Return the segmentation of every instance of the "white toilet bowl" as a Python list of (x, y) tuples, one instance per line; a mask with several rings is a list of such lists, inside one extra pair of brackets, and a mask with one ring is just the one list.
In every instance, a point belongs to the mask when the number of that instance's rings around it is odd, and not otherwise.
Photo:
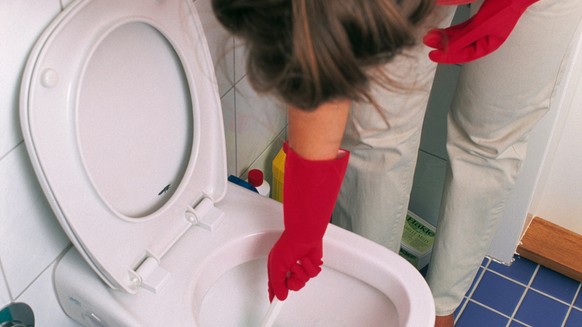
[[(221, 113), (214, 74), (203, 31), (193, 4), (187, 0), (85, 0), (74, 3), (48, 27), (33, 49), (24, 74), (21, 95), (21, 121), (26, 145), (41, 185), (57, 218), (74, 245), (60, 261), (55, 271), (55, 288), (63, 310), (73, 319), (87, 326), (259, 326), (268, 308), (266, 266), (266, 255), (282, 230), (282, 208), (279, 203), (234, 185), (227, 185), (225, 148)], [(418, 272), (404, 259), (376, 244), (330, 224), (324, 239), (324, 265), (322, 273), (298, 293), (291, 293), (274, 326), (431, 326), (434, 322), (434, 304), (428, 287)]]

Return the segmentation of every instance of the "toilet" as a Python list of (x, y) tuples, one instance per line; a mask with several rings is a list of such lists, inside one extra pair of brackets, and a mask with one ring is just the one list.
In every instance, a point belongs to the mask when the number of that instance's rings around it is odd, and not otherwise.
[[(222, 326), (260, 326), (269, 307), (267, 292), (266, 256), (283, 229), (281, 204), (228, 182), (223, 124), (214, 70), (199, 17), (192, 0), (81, 0), (73, 3), (55, 19), (42, 35), (31, 52), (23, 77), (21, 95), (21, 123), (26, 146), (38, 179), (56, 217), (73, 245), (59, 261), (54, 272), (55, 289), (61, 307), (68, 316), (84, 326)], [(291, 292), (273, 326), (432, 326), (434, 322), (434, 305), (430, 291), (421, 275), (406, 261), (383, 247), (330, 224), (324, 239), (324, 264), (322, 272), (299, 292)]]

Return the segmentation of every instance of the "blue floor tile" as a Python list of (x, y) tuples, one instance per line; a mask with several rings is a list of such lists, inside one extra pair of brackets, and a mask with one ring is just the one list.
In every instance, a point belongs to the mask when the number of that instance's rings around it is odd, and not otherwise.
[(456, 324), (454, 325), (457, 327), (497, 327), (506, 326), (509, 319), (497, 313), (472, 302), (469, 302), (463, 311)]
[(525, 291), (525, 287), (489, 271), (486, 271), (471, 298), (476, 301), (509, 316), (512, 315), (522, 296)]
[(567, 313), (568, 307), (561, 303), (537, 292), (529, 289), (526, 295), (516, 314), (515, 319), (530, 325), (535, 326), (552, 327), (556, 326), (557, 327), (561, 326)]
[(550, 295), (571, 304), (578, 289), (580, 283), (545, 267), (540, 267), (531, 285), (531, 287), (544, 293)]
[(574, 302), (574, 306), (582, 310), (582, 288), (578, 291), (578, 295), (576, 301)]
[(478, 327), (482, 326), (493, 327), (499, 326), (520, 327), (582, 327), (582, 284), (578, 282), (523, 258), (518, 257), (510, 267), (497, 263), (487, 258), (483, 259), (482, 266), (466, 296), (461, 305), (454, 314), (458, 317), (456, 327)]
[(537, 264), (529, 260), (516, 256), (514, 261), (511, 266), (508, 266), (494, 262), (491, 262), (488, 268), (489, 269), (500, 273), (507, 277), (527, 285), (531, 278), (537, 267)]
[(578, 327), (582, 326), (582, 311), (577, 310), (573, 308), (566, 322), (565, 327)]

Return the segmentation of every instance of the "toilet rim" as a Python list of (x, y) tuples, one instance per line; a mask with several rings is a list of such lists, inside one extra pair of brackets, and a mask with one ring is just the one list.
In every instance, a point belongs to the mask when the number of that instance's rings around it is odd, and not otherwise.
[[(73, 3), (55, 19), (42, 35), (31, 53), (24, 72), (21, 91), (21, 123), (26, 146), (40, 183), (57, 218), (70, 239), (88, 263), (110, 287), (134, 294), (142, 281), (133, 272), (143, 260), (149, 258), (158, 263), (167, 251), (193, 223), (184, 217), (187, 211), (195, 211), (192, 207), (201, 200), (213, 202), (220, 201), (226, 192), (226, 160), (221, 110), (213, 66), (203, 30), (195, 8), (190, 1), (148, 1), (135, 6), (135, 1), (119, 0), (85, 0)], [(127, 217), (112, 209), (96, 190), (84, 164), (77, 139), (78, 133), (75, 120), (78, 92), (84, 72), (93, 52), (108, 35), (121, 26), (134, 23), (147, 24), (163, 35), (180, 59), (186, 77), (192, 105), (193, 140), (190, 161), (178, 188), (167, 202), (156, 211), (138, 220)], [(176, 17), (185, 17), (182, 21), (177, 22)], [(92, 220), (88, 217), (99, 217), (98, 221)], [(211, 168), (200, 170), (200, 166)], [(182, 15), (185, 9), (189, 15)]]

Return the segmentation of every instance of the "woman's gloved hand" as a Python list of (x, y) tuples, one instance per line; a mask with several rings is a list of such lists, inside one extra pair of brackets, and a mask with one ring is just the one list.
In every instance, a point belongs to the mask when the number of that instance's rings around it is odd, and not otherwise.
[(505, 41), (512, 31), (521, 16), (529, 6), (539, 0), (486, 0), (476, 14), (465, 22), (443, 29), (435, 29), (428, 32), (423, 39), (424, 44), (435, 49), (429, 53), (429, 58), (434, 62), (450, 64), (469, 62), (481, 58), (498, 49)]
[(301, 157), (296, 153), (285, 143), (284, 147), (286, 154), (283, 197), (284, 221), (285, 229), (280, 237), (271, 250), (268, 257), (268, 286), (270, 302), (275, 296), (280, 300), (286, 300), (289, 290), (297, 291), (303, 287), (309, 279), (318, 275), (321, 270), (323, 252), (322, 247), (322, 239), (330, 219), (347, 167), (349, 156), (349, 152), (340, 149), (337, 159), (317, 161), (308, 160)]

